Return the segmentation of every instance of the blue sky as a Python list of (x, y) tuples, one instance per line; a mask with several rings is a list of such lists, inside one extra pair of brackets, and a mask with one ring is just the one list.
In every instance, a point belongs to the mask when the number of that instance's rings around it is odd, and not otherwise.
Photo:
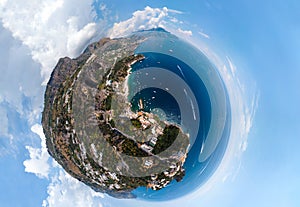
[(199, 1), (193, 0), (151, 1), (98, 1), (95, 12), (92, 6), (93, 1), (50, 0), (29, 2), (18, 0), (0, 0), (0, 156), (1, 169), (0, 174), (0, 202), (2, 207), (15, 206), (114, 206), (150, 206), (154, 204), (138, 201), (122, 201), (110, 198), (104, 195), (93, 193), (90, 189), (66, 175), (48, 155), (42, 143), (44, 138), (39, 125), (43, 101), (43, 94), (45, 87), (42, 83), (47, 79), (58, 58), (64, 56), (76, 57), (88, 43), (104, 35), (119, 36), (136, 30), (142, 25), (147, 28), (154, 26), (162, 26), (204, 50), (208, 56), (214, 59), (221, 69), (225, 64), (228, 70), (220, 69), (227, 85), (231, 91), (236, 123), (231, 145), (227, 157), (209, 185), (196, 193), (185, 198), (165, 203), (157, 203), (156, 206), (197, 206), (206, 205), (218, 207), (253, 206), (299, 207), (300, 165), (299, 159), (300, 133), (300, 50), (300, 4), (297, 0), (253, 1)]

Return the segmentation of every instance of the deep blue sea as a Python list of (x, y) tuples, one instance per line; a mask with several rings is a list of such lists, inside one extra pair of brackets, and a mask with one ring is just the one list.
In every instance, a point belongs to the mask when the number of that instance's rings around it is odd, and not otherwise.
[[(209, 85), (205, 85), (198, 72), (200, 70), (210, 70), (214, 67), (206, 57), (198, 50), (196, 55), (193, 47), (169, 34), (155, 34), (153, 38), (142, 44), (136, 51), (137, 54), (143, 54), (145, 59), (132, 65), (132, 74), (129, 79), (129, 101), (131, 101), (133, 110), (137, 111), (139, 100), (143, 100), (145, 111), (156, 113), (162, 118), (180, 125), (185, 131), (191, 135), (191, 146), (184, 167), (186, 171), (186, 175), (181, 182), (172, 181), (168, 186), (159, 191), (143, 188), (139, 188), (133, 191), (137, 198), (156, 201), (172, 199), (189, 194), (200, 187), (212, 174), (218, 166), (225, 151), (227, 144), (230, 131), (230, 111), (229, 104), (227, 104), (226, 122), (223, 129), (222, 136), (213, 153), (204, 162), (200, 162), (198, 158), (202, 150), (203, 144), (205, 142), (213, 120), (211, 98), (209, 92)], [(162, 44), (161, 50), (153, 50), (153, 44)], [(225, 102), (229, 102), (227, 94)], [(185, 53), (178, 49), (188, 51)]]

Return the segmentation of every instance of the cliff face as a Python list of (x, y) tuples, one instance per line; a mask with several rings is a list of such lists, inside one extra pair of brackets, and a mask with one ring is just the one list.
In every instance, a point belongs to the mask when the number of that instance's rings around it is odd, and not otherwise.
[[(137, 61), (142, 61), (143, 56), (134, 54), (135, 48), (147, 38), (140, 36), (133, 36), (128, 38), (113, 39), (105, 38), (88, 46), (84, 53), (74, 60), (66, 57), (59, 60), (52, 73), (46, 89), (42, 123), (49, 153), (69, 174), (89, 186), (96, 191), (106, 193), (118, 198), (133, 198), (132, 190), (142, 186), (157, 190), (164, 187), (174, 179), (180, 181), (184, 175), (183, 164), (185, 160), (190, 139), (181, 131), (179, 126), (171, 125), (162, 121), (155, 115), (140, 110), (139, 113), (131, 112), (123, 88), (127, 84), (126, 80), (130, 73), (130, 66)], [(134, 135), (155, 137), (148, 140), (135, 138)], [(119, 114), (121, 110), (126, 111), (127, 118), (123, 120)], [(158, 154), (172, 145), (173, 147), (169, 153)], [(117, 121), (123, 124), (116, 127)], [(127, 119), (132, 121), (127, 123)], [(127, 135), (132, 132), (132, 136)]]
[(102, 47), (106, 43), (111, 40), (108, 38), (104, 38), (99, 41), (91, 44), (84, 51), (78, 58), (72, 59), (68, 57), (60, 58), (57, 64), (51, 74), (49, 81), (48, 80), (46, 91), (44, 97), (44, 109), (42, 118), (42, 122), (45, 135), (48, 137), (47, 141), (48, 151), (52, 157), (54, 149), (52, 145), (49, 141), (51, 136), (49, 132), (51, 131), (49, 124), (51, 121), (52, 109), (53, 101), (58, 95), (59, 90), (68, 78), (74, 76), (76, 72), (81, 66), (85, 64), (85, 63), (94, 51), (98, 48)]

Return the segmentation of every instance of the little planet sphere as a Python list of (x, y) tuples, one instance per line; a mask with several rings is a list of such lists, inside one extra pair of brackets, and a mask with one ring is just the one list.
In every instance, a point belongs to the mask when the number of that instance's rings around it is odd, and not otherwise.
[(227, 90), (216, 67), (199, 49), (161, 28), (157, 28), (149, 30), (139, 31), (125, 37), (112, 39), (104, 38), (97, 42), (90, 44), (79, 57), (72, 59), (66, 57), (59, 60), (51, 75), (45, 94), (45, 99), (42, 123), (48, 150), (51, 156), (72, 176), (98, 192), (105, 193), (116, 198), (133, 198), (157, 201), (174, 199), (186, 195), (199, 189), (211, 176), (220, 164), (226, 149), (229, 137), (231, 124), (231, 110)]

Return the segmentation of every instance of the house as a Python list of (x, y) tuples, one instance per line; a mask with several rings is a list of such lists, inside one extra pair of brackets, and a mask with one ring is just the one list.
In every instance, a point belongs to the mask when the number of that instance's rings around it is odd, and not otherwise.
[(156, 145), (157, 141), (157, 137), (152, 137), (150, 140), (149, 144), (152, 148), (153, 147)]
[(153, 165), (153, 161), (151, 160), (147, 160), (145, 161), (145, 165), (148, 169), (149, 168)]
[(141, 150), (142, 149), (145, 151), (149, 152), (153, 150), (153, 147), (149, 146), (145, 144), (142, 144), (141, 146)]

